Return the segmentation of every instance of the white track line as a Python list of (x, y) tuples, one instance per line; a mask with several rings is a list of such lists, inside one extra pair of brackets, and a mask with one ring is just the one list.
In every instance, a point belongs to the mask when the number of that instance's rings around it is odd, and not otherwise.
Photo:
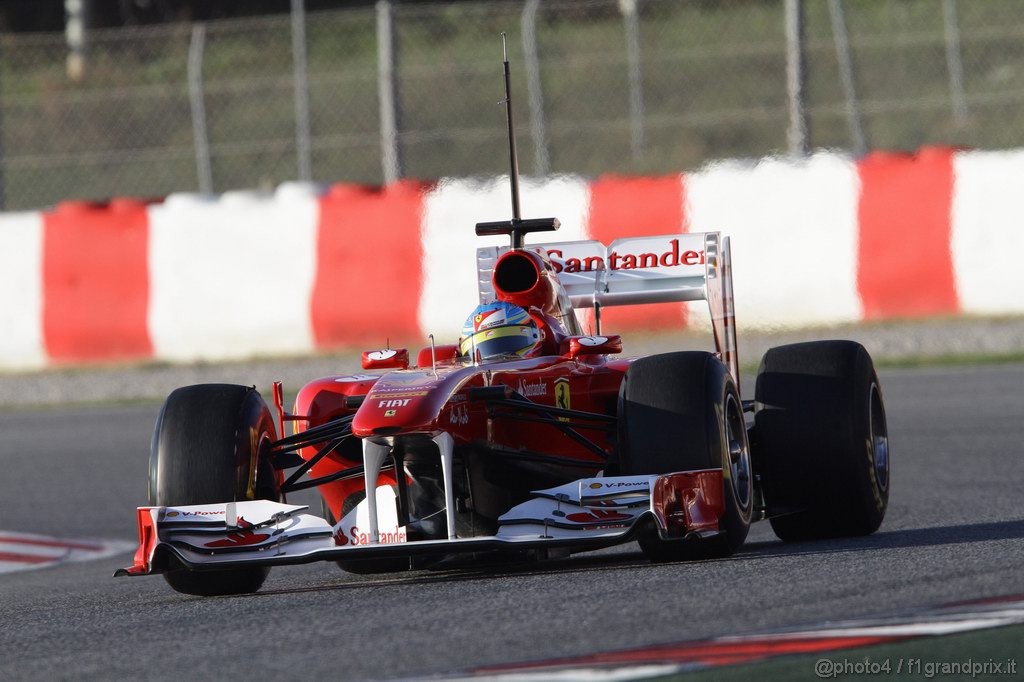
[[(484, 671), (446, 678), (446, 682), (485, 679), (497, 682), (528, 682), (572, 680), (587, 680), (595, 682), (609, 682), (626, 679), (641, 679), (699, 669), (765, 661), (781, 655), (820, 655), (849, 648), (848, 640), (863, 637), (900, 641), (922, 637), (945, 635), (1024, 623), (1024, 597), (1011, 596), (1001, 600), (952, 605), (922, 610), (913, 614), (825, 623), (814, 627), (759, 634), (721, 637), (715, 639), (654, 647), (647, 660), (615, 661), (615, 652), (603, 655), (609, 659), (598, 664), (588, 660), (594, 656), (581, 656), (575, 663), (570, 659), (556, 659), (547, 664), (543, 662), (523, 663), (523, 667)], [(787, 646), (802, 640), (834, 640), (836, 649), (823, 649), (798, 652)], [(737, 662), (735, 652), (727, 650), (733, 645), (764, 645), (768, 647), (744, 660)], [(772, 645), (778, 645), (778, 652), (771, 652)], [(637, 658), (624, 651), (625, 658)], [(722, 657), (723, 661), (715, 662), (715, 657)], [(673, 651), (677, 647), (684, 652)], [(635, 652), (644, 652), (642, 647)]]
[(0, 530), (0, 574), (48, 567), (70, 562), (88, 561), (104, 558), (129, 551), (134, 547), (133, 542), (87, 539), (74, 540), (55, 538), (42, 535)]

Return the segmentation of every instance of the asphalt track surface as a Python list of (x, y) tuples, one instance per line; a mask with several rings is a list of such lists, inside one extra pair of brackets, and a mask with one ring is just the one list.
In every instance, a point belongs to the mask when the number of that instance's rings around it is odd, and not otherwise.
[[(954, 601), (1024, 593), (1024, 507), (1020, 493), (1024, 475), (1024, 364), (883, 371), (881, 375), (889, 416), (893, 465), (890, 511), (881, 530), (869, 538), (787, 545), (775, 540), (767, 524), (756, 526), (746, 547), (733, 558), (689, 564), (648, 565), (632, 544), (614, 551), (514, 569), (363, 577), (344, 574), (331, 564), (276, 568), (261, 593), (251, 596), (202, 599), (177, 595), (158, 577), (112, 579), (113, 569), (130, 563), (130, 555), (0, 576), (0, 680), (103, 679), (310, 679), (392, 679), (468, 671), (478, 667), (664, 643), (937, 605)], [(40, 409), (0, 413), (0, 529), (76, 538), (135, 539), (133, 507), (145, 501), (148, 446), (156, 405)]]

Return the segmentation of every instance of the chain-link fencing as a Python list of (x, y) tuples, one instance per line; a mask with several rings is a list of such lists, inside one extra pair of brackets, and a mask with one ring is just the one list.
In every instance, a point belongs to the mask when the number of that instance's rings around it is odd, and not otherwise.
[[(806, 122), (804, 148), (840, 148), (858, 155), (872, 149), (913, 149), (933, 143), (997, 149), (1024, 146), (1024, 10), (1018, 0), (875, 0), (806, 2), (795, 0), (546, 0), (433, 4), (381, 0), (376, 7), (307, 12), (256, 19), (94, 31), (87, 35), (84, 69), (77, 79), (69, 76), (64, 35), (0, 35), (0, 185), (5, 210), (45, 207), (66, 198), (101, 198), (115, 195), (160, 196), (177, 191), (219, 192), (302, 179), (378, 184), (400, 177), (424, 179), (507, 173), (499, 32), (508, 33), (521, 168), (524, 173), (655, 174), (693, 169), (709, 159), (788, 153), (795, 147), (792, 138), (794, 104)], [(799, 31), (786, 21), (794, 5), (802, 11)], [(793, 54), (802, 54), (799, 82), (794, 89)]]

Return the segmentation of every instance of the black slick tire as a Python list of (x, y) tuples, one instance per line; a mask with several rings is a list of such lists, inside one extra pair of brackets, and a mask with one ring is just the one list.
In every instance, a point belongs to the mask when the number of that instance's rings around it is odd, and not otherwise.
[[(180, 506), (260, 499), (280, 500), (276, 475), (263, 457), (270, 443), (277, 439), (271, 412), (262, 398), (253, 388), (223, 384), (204, 384), (179, 388), (170, 394), (160, 411), (151, 445), (149, 485), (149, 505), (154, 506)], [(251, 593), (260, 589), (270, 569), (263, 567), (194, 572), (173, 564), (163, 576), (173, 589), (184, 594), (207, 596)]]
[(723, 468), (725, 507), (718, 536), (700, 540), (664, 540), (655, 532), (641, 537), (639, 543), (645, 555), (654, 562), (711, 558), (731, 555), (742, 545), (748, 533), (754, 497), (749, 445), (738, 391), (726, 366), (715, 356), (707, 352), (687, 351), (657, 355), (635, 360), (630, 366), (620, 387), (618, 448), (620, 468), (624, 475), (655, 474), (714, 468)]
[(822, 341), (788, 345), (770, 349), (761, 362), (755, 392), (754, 464), (762, 480), (772, 529), (781, 540), (790, 541), (868, 535), (881, 525), (887, 508), (889, 489), (889, 447), (885, 413), (880, 384), (869, 353), (859, 344), (851, 341)]

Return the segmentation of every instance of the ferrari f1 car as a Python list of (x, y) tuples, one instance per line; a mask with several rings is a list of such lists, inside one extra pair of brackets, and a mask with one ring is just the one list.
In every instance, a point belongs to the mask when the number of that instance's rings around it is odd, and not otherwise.
[[(845, 341), (812, 342), (773, 348), (761, 360), (753, 401), (740, 397), (729, 239), (713, 232), (619, 239), (610, 244), (586, 241), (524, 245), (525, 234), (558, 229), (558, 220), (520, 218), (514, 143), (510, 145), (512, 162), (513, 220), (476, 225), (477, 235), (510, 235), (510, 247), (478, 249), (480, 306), (471, 314), (456, 345), (428, 345), (412, 363), (408, 350), (388, 348), (362, 354), (364, 373), (316, 379), (300, 389), (291, 412), (286, 412), (280, 383), (273, 385), (273, 410), (253, 387), (198, 384), (173, 391), (160, 412), (151, 445), (148, 506), (137, 509), (139, 544), (133, 564), (118, 575), (162, 574), (176, 591), (204, 596), (258, 591), (271, 566), (332, 559), (348, 572), (369, 573), (559, 556), (634, 541), (652, 562), (727, 556), (742, 546), (752, 522), (766, 518), (782, 541), (869, 534), (880, 527), (888, 502), (889, 449), (882, 393), (871, 358), (861, 345)], [(715, 352), (673, 352), (632, 359), (619, 358), (621, 337), (601, 330), (601, 309), (606, 306), (702, 300), (708, 302)], [(288, 493), (316, 486), (323, 501), (319, 514), (284, 501)], [(596, 333), (584, 334), (576, 310), (590, 308)]]

